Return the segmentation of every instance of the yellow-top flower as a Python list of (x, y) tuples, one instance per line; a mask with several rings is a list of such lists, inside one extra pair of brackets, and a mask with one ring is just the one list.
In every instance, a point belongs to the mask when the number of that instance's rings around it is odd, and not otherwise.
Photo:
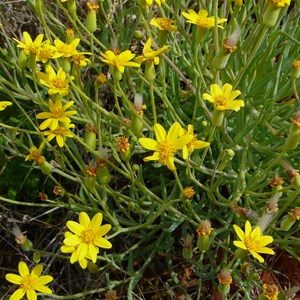
[(160, 64), (159, 63), (159, 55), (162, 53), (167, 51), (170, 47), (171, 46), (164, 46), (161, 48), (157, 50), (152, 50), (151, 47), (152, 43), (152, 39), (150, 38), (149, 38), (144, 46), (143, 50), (143, 54), (135, 59), (136, 62), (140, 64), (147, 61), (153, 62), (156, 65)]
[(23, 42), (18, 40), (14, 38), (14, 40), (18, 43), (17, 47), (22, 48), (24, 49), (24, 53), (27, 55), (31, 54), (30, 53), (35, 55), (38, 51), (42, 44), (44, 36), (44, 34), (40, 34), (36, 37), (34, 41), (32, 39), (28, 32), (24, 31), (26, 32), (23, 32)]
[(56, 138), (56, 141), (59, 147), (63, 147), (65, 143), (65, 138), (68, 137), (72, 138), (74, 136), (72, 132), (68, 129), (76, 127), (75, 126), (75, 125), (71, 123), (69, 124), (65, 124), (64, 127), (60, 126), (57, 126), (56, 129), (48, 131), (42, 132), (45, 133), (43, 134), (48, 136), (46, 140), (50, 141), (55, 138)]
[(278, 287), (276, 284), (264, 284), (263, 287), (263, 294), (266, 299), (271, 300), (277, 300), (279, 292)]
[[(165, 0), (155, 0), (155, 1), (160, 8), (161, 4), (165, 3)], [(150, 7), (151, 5), (152, 7), (153, 1), (153, 0), (146, 0), (146, 5)]]
[(25, 262), (21, 261), (18, 265), (18, 270), (20, 275), (9, 273), (5, 275), (6, 280), (10, 282), (21, 286), (10, 296), (9, 300), (18, 300), (22, 298), (26, 294), (28, 300), (36, 300), (37, 296), (36, 291), (46, 294), (52, 294), (52, 290), (44, 285), (50, 283), (53, 279), (53, 277), (49, 275), (45, 275), (41, 276), (43, 270), (43, 266), (40, 264), (36, 265), (30, 273), (29, 269)]
[(62, 56), (61, 54), (57, 52), (56, 47), (52, 45), (50, 45), (50, 41), (45, 41), (39, 48), (36, 55), (36, 61), (40, 61), (43, 63), (47, 63), (48, 60), (60, 57), (61, 56)]
[(134, 54), (129, 50), (124, 51), (119, 54), (115, 54), (112, 50), (107, 50), (106, 52), (102, 54), (103, 59), (101, 60), (104, 62), (108, 64), (117, 69), (120, 73), (124, 72), (126, 66), (131, 67), (140, 67), (140, 64), (131, 61), (135, 56), (135, 54)]
[(176, 170), (174, 163), (174, 157), (177, 149), (183, 149), (183, 146), (190, 142), (194, 138), (190, 135), (181, 135), (180, 137), (181, 131), (181, 127), (179, 123), (175, 122), (169, 129), (168, 134), (165, 130), (160, 124), (154, 124), (154, 130), (157, 140), (152, 139), (148, 138), (140, 138), (139, 142), (144, 148), (155, 151), (153, 155), (148, 157), (144, 158), (144, 161), (158, 160), (162, 165), (166, 165), (172, 172)]
[(26, 156), (25, 161), (30, 161), (34, 160), (38, 165), (40, 165), (46, 161), (45, 157), (41, 154), (44, 144), (41, 144), (39, 148), (39, 149), (34, 146), (31, 147), (29, 151), (29, 154)]
[(48, 127), (51, 131), (55, 130), (58, 126), (60, 122), (64, 124), (70, 124), (71, 121), (69, 117), (77, 113), (76, 111), (65, 111), (74, 104), (74, 101), (70, 101), (68, 102), (64, 105), (62, 105), (62, 100), (59, 99), (55, 101), (55, 103), (50, 99), (48, 104), (50, 112), (42, 112), (38, 114), (37, 114), (36, 118), (39, 119), (47, 119), (40, 125), (40, 129), (43, 130), (47, 128)]
[(2, 111), (6, 109), (6, 107), (12, 105), (12, 102), (8, 101), (0, 101), (0, 111)]
[[(188, 13), (184, 12), (182, 12), (182, 14), (187, 20), (186, 22), (194, 24), (202, 28), (210, 28), (215, 26), (215, 18), (214, 16), (208, 17), (208, 12), (202, 8), (197, 14), (194, 10), (190, 9), (189, 8)], [(217, 18), (217, 24), (220, 24), (225, 22), (228, 20), (225, 18)], [(218, 27), (223, 28), (225, 28), (219, 25), (218, 26)]]
[(188, 135), (192, 137), (192, 139), (190, 142), (183, 146), (183, 150), (182, 151), (184, 160), (185, 159), (187, 159), (192, 152), (196, 149), (201, 149), (209, 146), (210, 144), (210, 143), (198, 140), (197, 141), (197, 136), (194, 132), (194, 128), (193, 125), (188, 125), (188, 129), (186, 130), (182, 129), (181, 135)]
[(227, 83), (223, 86), (219, 86), (218, 84), (212, 84), (210, 87), (211, 95), (206, 93), (203, 94), (202, 97), (204, 100), (208, 100), (210, 102), (214, 103), (215, 107), (217, 111), (231, 110), (238, 111), (240, 110), (240, 107), (244, 107), (244, 101), (242, 100), (236, 100), (234, 99), (242, 93), (238, 90), (232, 91), (233, 86)]
[(266, 247), (264, 247), (273, 241), (273, 237), (271, 236), (264, 236), (262, 235), (260, 227), (258, 226), (253, 229), (252, 229), (251, 225), (249, 221), (246, 221), (245, 228), (245, 232), (239, 227), (237, 225), (233, 225), (234, 229), (241, 241), (233, 241), (234, 245), (237, 247), (250, 252), (253, 257), (257, 259), (260, 263), (264, 262), (264, 258), (258, 253), (270, 254), (272, 255), (276, 253), (270, 248)]
[(280, 8), (284, 7), (285, 5), (289, 6), (290, 4), (290, 0), (266, 0), (267, 3), (270, 3), (274, 5), (275, 7)]
[(71, 75), (68, 80), (66, 74), (63, 70), (61, 66), (56, 74), (56, 72), (55, 71), (51, 65), (47, 65), (46, 68), (46, 73), (40, 72), (37, 73), (38, 78), (40, 79), (40, 83), (44, 85), (49, 88), (48, 91), (49, 95), (59, 94), (62, 96), (66, 96), (69, 92), (69, 82), (75, 78)]
[(173, 24), (175, 24), (175, 20), (172, 20), (168, 18), (153, 18), (152, 20), (151, 18), (150, 24), (158, 28), (159, 30), (168, 32), (177, 31), (177, 26)]
[(75, 55), (77, 55), (78, 51), (77, 52), (76, 48), (81, 40), (79, 38), (75, 38), (71, 43), (65, 43), (58, 39), (55, 39), (54, 42), (57, 52), (61, 54), (62, 57), (71, 57)]
[(77, 261), (84, 266), (87, 258), (91, 260), (94, 264), (97, 260), (97, 255), (99, 252), (99, 248), (110, 249), (113, 245), (102, 236), (106, 235), (111, 228), (111, 224), (106, 224), (101, 226), (102, 220), (102, 213), (98, 213), (90, 220), (89, 216), (84, 212), (79, 213), (79, 223), (72, 221), (68, 221), (66, 224), (67, 226), (73, 234), (68, 233), (64, 240), (65, 245), (61, 247), (61, 251), (65, 253), (72, 253), (70, 260), (71, 263), (75, 263)]

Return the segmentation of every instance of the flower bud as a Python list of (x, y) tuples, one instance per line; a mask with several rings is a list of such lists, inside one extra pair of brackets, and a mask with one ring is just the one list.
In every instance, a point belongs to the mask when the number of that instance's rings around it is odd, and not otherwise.
[(155, 80), (156, 76), (156, 73), (153, 61), (146, 61), (145, 64), (145, 78), (149, 81), (151, 82)]
[(27, 65), (27, 61), (28, 57), (23, 50), (21, 51), (20, 52), (17, 59), (17, 65), (22, 69), (24, 69)]
[(99, 161), (98, 164), (99, 168), (97, 177), (98, 177), (99, 182), (103, 185), (108, 185), (111, 180), (111, 176), (109, 172), (109, 170), (105, 162), (104, 166), (103, 163), (101, 164), (102, 166), (99, 165)]
[(37, 265), (40, 261), (41, 257), (41, 253), (39, 251), (35, 251), (33, 255), (33, 260)]
[(97, 165), (93, 164), (91, 164), (87, 167), (86, 171), (87, 175), (85, 182), (85, 185), (87, 189), (91, 190), (91, 189), (95, 188), (96, 182), (96, 178), (98, 171)]
[(213, 113), (212, 122), (213, 125), (217, 127), (221, 126), (223, 122), (225, 114), (224, 115), (224, 111), (219, 111), (215, 109)]
[(193, 256), (193, 236), (189, 234), (188, 234), (183, 238), (181, 238), (181, 243), (183, 247), (182, 251), (182, 255), (184, 259), (191, 259)]
[(209, 220), (205, 220), (201, 222), (201, 223), (197, 230), (196, 230), (198, 235), (197, 244), (198, 249), (202, 252), (205, 252), (209, 247), (211, 242), (210, 239), (210, 235), (213, 229), (212, 230), (211, 224)]

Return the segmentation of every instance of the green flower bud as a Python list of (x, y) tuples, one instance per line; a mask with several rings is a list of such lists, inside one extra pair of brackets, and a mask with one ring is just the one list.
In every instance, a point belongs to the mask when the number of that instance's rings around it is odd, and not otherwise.
[(93, 274), (97, 273), (99, 270), (98, 266), (94, 263), (90, 261), (88, 261), (87, 267), (89, 271)]
[(37, 265), (40, 261), (41, 257), (41, 253), (39, 251), (35, 251), (33, 255), (33, 260)]
[(89, 124), (85, 126), (85, 142), (90, 148), (94, 150), (96, 147), (97, 130), (95, 126), (91, 124)]
[(207, 251), (211, 243), (209, 235), (205, 235), (203, 236), (199, 236), (197, 240), (197, 246), (200, 251), (203, 252)]
[(192, 258), (193, 256), (193, 249), (187, 248), (184, 247), (182, 250), (182, 255), (184, 259), (188, 260)]
[(31, 241), (30, 240), (26, 238), (24, 242), (21, 244), (21, 248), (26, 252), (31, 251), (33, 249), (33, 245)]
[(71, 64), (69, 58), (62, 58), (62, 66), (63, 70), (65, 73), (69, 73), (71, 69)]

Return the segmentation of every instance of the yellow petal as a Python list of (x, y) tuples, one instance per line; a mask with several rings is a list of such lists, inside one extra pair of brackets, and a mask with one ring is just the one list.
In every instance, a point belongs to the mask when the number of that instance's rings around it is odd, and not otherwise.
[(141, 145), (145, 148), (151, 150), (156, 150), (158, 142), (154, 140), (149, 138), (141, 138), (138, 140)]
[(88, 228), (90, 221), (90, 219), (87, 213), (85, 212), (80, 212), (79, 216), (79, 220), (80, 226), (81, 224), (83, 228), (86, 229)]
[(154, 125), (154, 129), (156, 137), (158, 143), (160, 143), (164, 141), (165, 141), (166, 137), (166, 132), (162, 125), (161, 125), (157, 123), (157, 124)]
[(18, 289), (10, 296), (9, 300), (20, 300), (25, 294), (25, 290), (21, 289)]
[(89, 228), (91, 228), (96, 231), (98, 230), (101, 225), (103, 216), (102, 217), (102, 213), (98, 212), (100, 213), (95, 214), (95, 215), (92, 219), (90, 223)]
[(5, 275), (6, 280), (12, 283), (20, 285), (21, 284), (23, 279), (22, 278), (22, 277), (16, 274), (9, 273)]
[(78, 235), (81, 235), (83, 231), (85, 228), (81, 225), (78, 223), (74, 221), (67, 221), (67, 223), (66, 224), (69, 229), (73, 232)]
[(29, 271), (28, 267), (25, 262), (21, 261), (20, 261), (18, 265), (18, 270), (21, 277), (25, 277), (29, 275)]

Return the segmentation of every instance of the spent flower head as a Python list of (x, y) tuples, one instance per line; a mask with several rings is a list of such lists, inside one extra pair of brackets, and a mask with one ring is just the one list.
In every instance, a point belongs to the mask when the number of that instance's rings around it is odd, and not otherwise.
[(276, 253), (270, 248), (264, 247), (273, 241), (273, 237), (268, 235), (264, 236), (262, 235), (261, 228), (258, 226), (252, 229), (250, 222), (246, 220), (245, 227), (245, 233), (238, 225), (233, 225), (234, 229), (236, 233), (240, 239), (240, 241), (233, 241), (234, 245), (237, 247), (250, 252), (250, 254), (260, 262), (264, 262), (264, 258), (258, 253), (268, 254), (272, 255)]
[(26, 294), (28, 300), (37, 300), (37, 295), (36, 291), (46, 294), (52, 294), (52, 290), (45, 285), (49, 283), (53, 280), (53, 277), (49, 275), (41, 275), (44, 267), (40, 264), (36, 265), (30, 273), (30, 271), (26, 263), (21, 260), (18, 265), (18, 270), (20, 275), (9, 273), (5, 275), (6, 280), (12, 283), (16, 284), (20, 286), (9, 298), (11, 300), (18, 300), (22, 298)]
[(279, 290), (277, 285), (275, 284), (264, 284), (263, 287), (263, 295), (269, 300), (277, 300), (278, 298)]
[[(189, 23), (194, 24), (200, 27), (201, 28), (210, 28), (215, 26), (215, 18), (214, 16), (208, 17), (208, 13), (206, 10), (202, 9), (197, 13), (192, 9), (190, 9), (189, 8), (188, 13), (184, 12), (182, 12), (182, 15), (188, 20), (185, 22)], [(220, 26), (219, 24), (226, 22), (228, 20), (225, 18), (217, 18), (217, 24), (218, 27), (223, 29), (225, 27)]]
[(87, 263), (86, 259), (90, 259), (95, 264), (97, 260), (97, 255), (99, 251), (99, 248), (110, 249), (113, 245), (102, 236), (106, 235), (110, 230), (112, 225), (106, 224), (101, 226), (103, 215), (99, 212), (90, 220), (89, 216), (84, 212), (79, 213), (79, 223), (72, 221), (67, 221), (66, 225), (72, 233), (68, 233), (65, 237), (64, 241), (64, 246), (61, 247), (61, 251), (65, 253), (72, 253), (70, 260), (71, 263), (79, 262), (82, 267), (85, 266), (85, 268)]
[(245, 105), (243, 100), (236, 100), (234, 99), (242, 93), (238, 90), (236, 90), (232, 91), (233, 88), (231, 84), (226, 83), (225, 85), (221, 86), (217, 84), (213, 84), (210, 86), (210, 90), (211, 94), (205, 93), (202, 96), (203, 99), (208, 101), (214, 104), (217, 111), (231, 110), (238, 111)]
[(42, 112), (38, 114), (37, 114), (36, 118), (39, 119), (47, 119), (43, 122), (42, 122), (40, 126), (39, 126), (41, 130), (48, 128), (53, 131), (54, 130), (59, 126), (59, 122), (63, 123), (64, 124), (70, 124), (71, 122), (70, 118), (69, 117), (77, 113), (76, 111), (67, 111), (67, 109), (73, 105), (75, 101), (69, 101), (64, 105), (62, 104), (62, 100), (59, 99), (54, 102), (50, 99), (48, 105), (50, 112)]
[(162, 125), (158, 124), (154, 124), (154, 131), (156, 136), (156, 140), (148, 138), (140, 138), (139, 142), (144, 148), (155, 151), (153, 155), (148, 157), (144, 158), (144, 161), (158, 160), (162, 165), (166, 165), (171, 171), (175, 171), (176, 169), (174, 162), (174, 157), (176, 153), (176, 150), (181, 149), (185, 145), (191, 141), (193, 137), (190, 135), (181, 135), (180, 137), (181, 131), (181, 127), (179, 123), (175, 122), (170, 128), (168, 132), (164, 129)]

